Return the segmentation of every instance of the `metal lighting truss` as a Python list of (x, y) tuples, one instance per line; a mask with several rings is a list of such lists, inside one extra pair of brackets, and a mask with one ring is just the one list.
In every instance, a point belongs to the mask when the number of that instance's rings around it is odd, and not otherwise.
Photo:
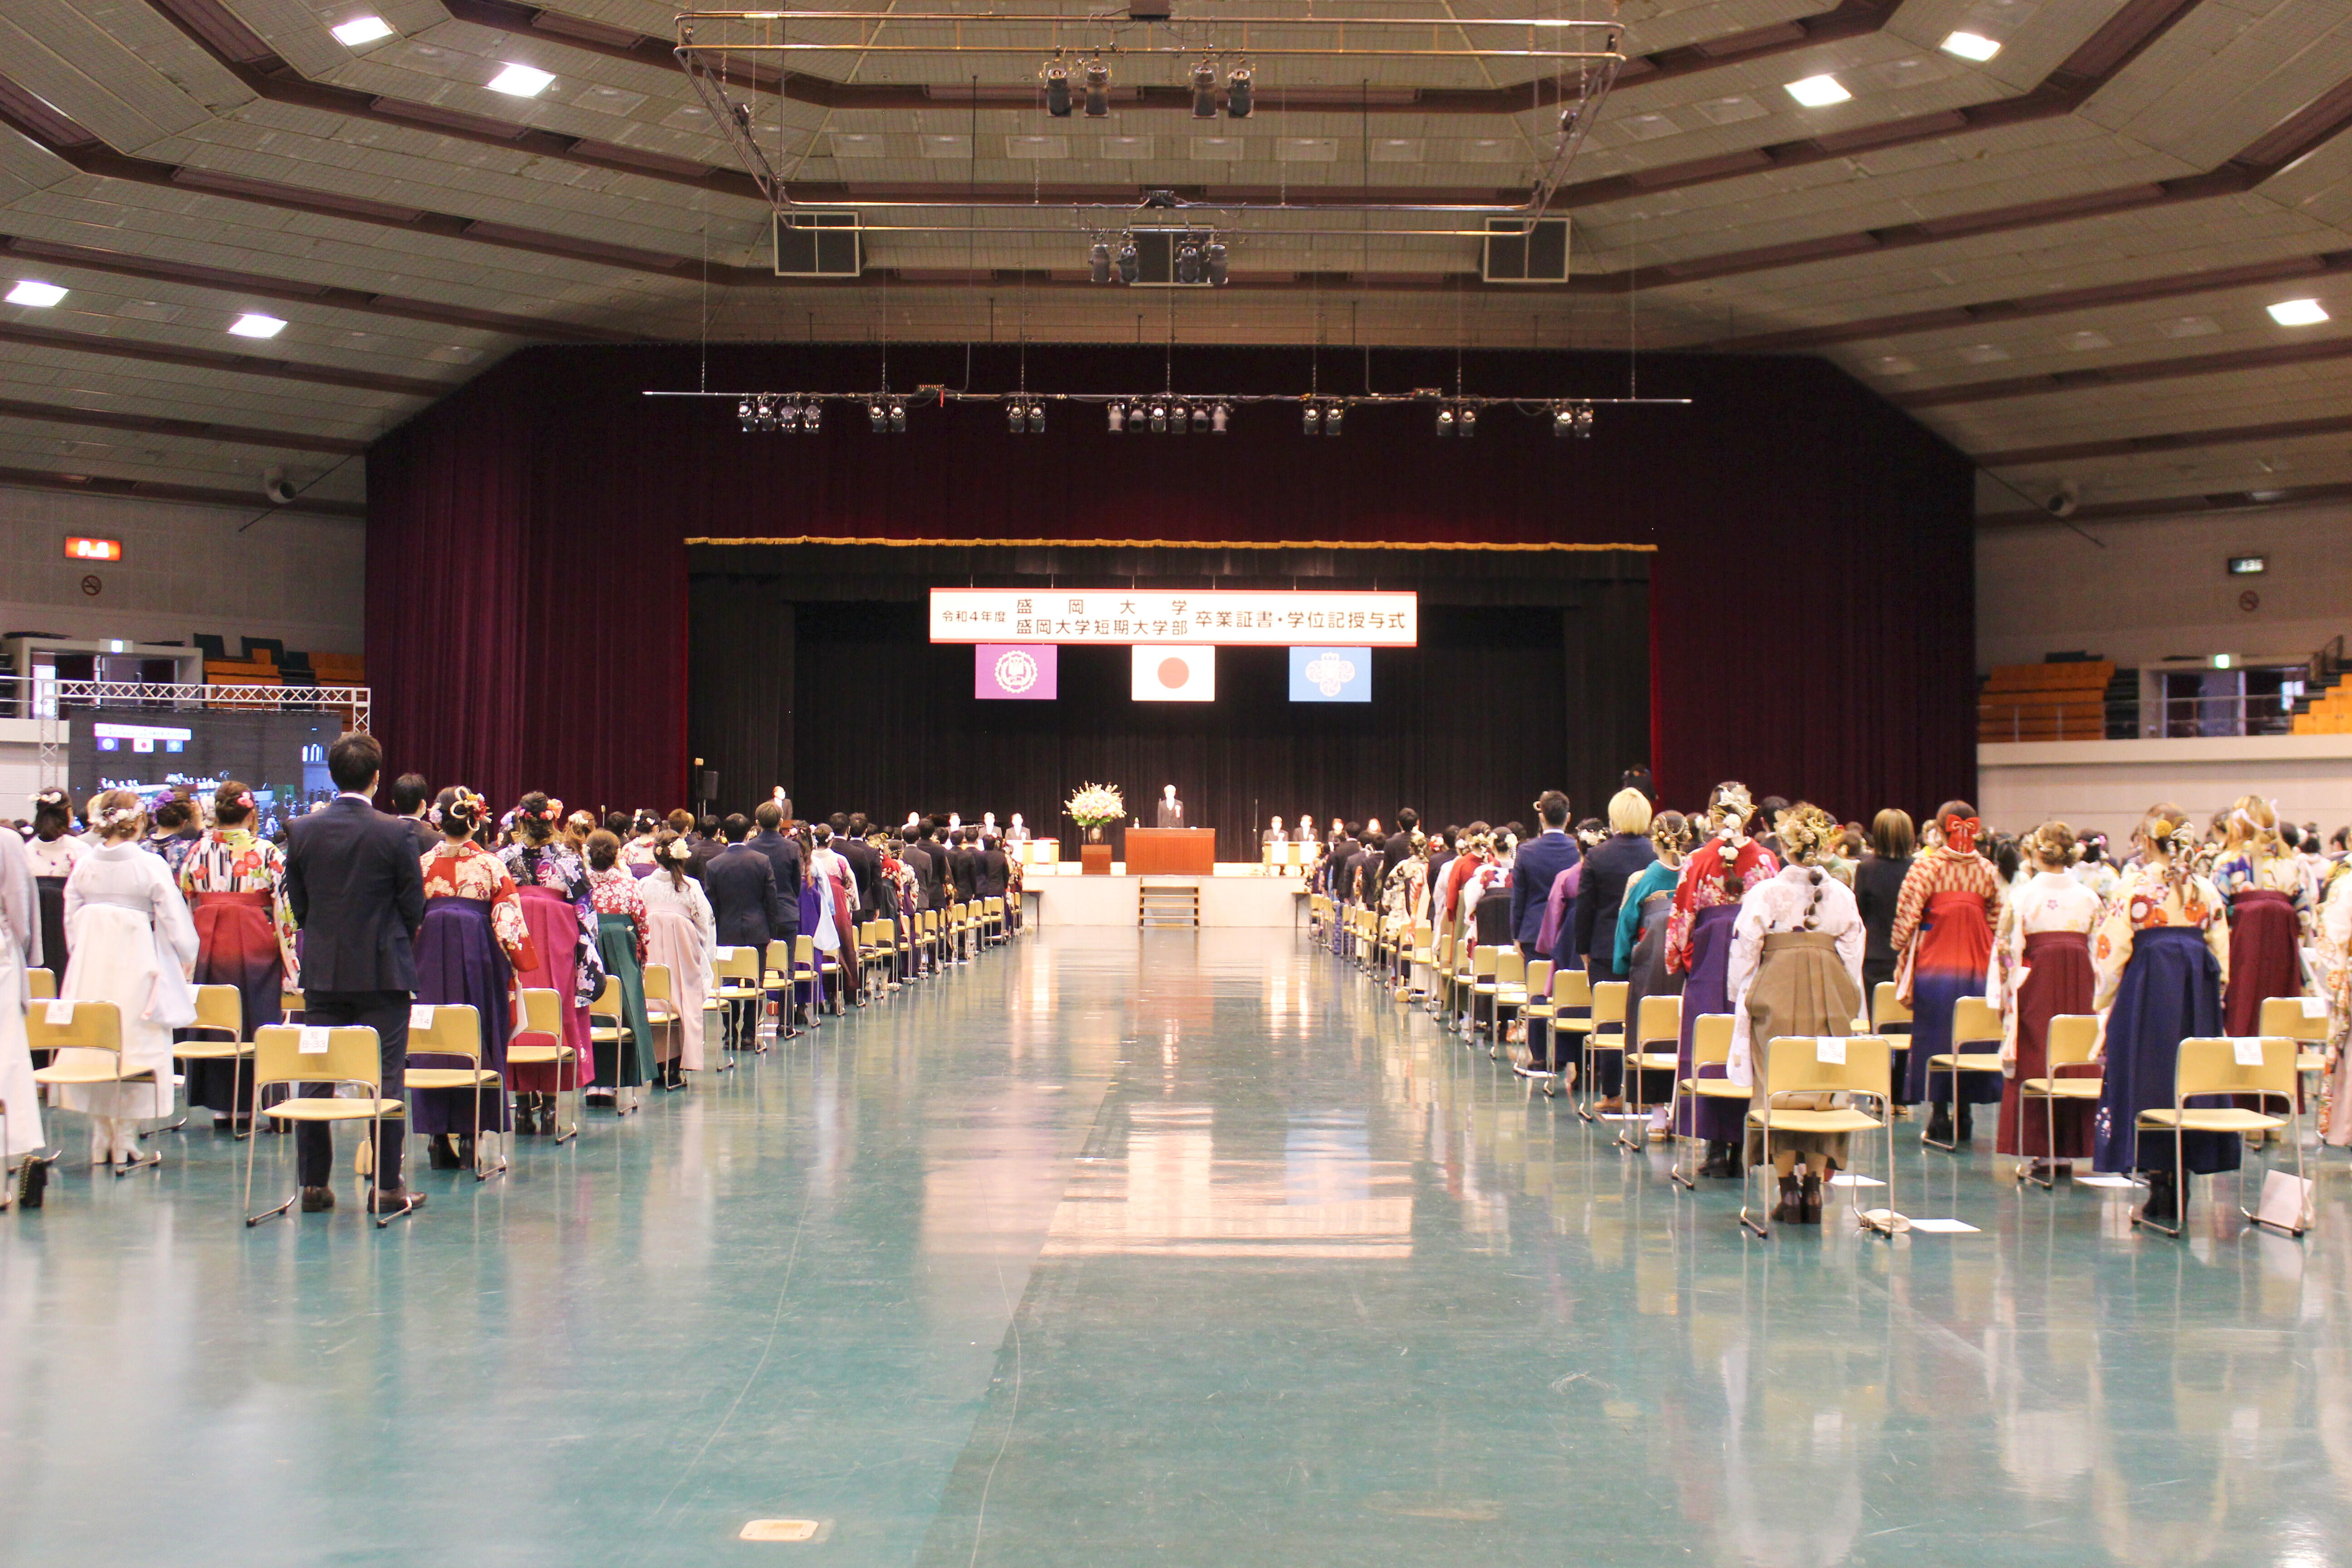
[[(905, 214), (1015, 208), (1073, 213), (1087, 229), (1102, 229), (1110, 215), (1174, 206), (1200, 213), (1411, 213), (1517, 216), (1531, 224), (1545, 214), (1623, 64), (1621, 23), (1561, 17), (1403, 15), (1272, 15), (1215, 11), (1178, 18), (1036, 11), (977, 13), (835, 10), (679, 13), (675, 54), (721, 134), (781, 217), (824, 209), (856, 209), (866, 232), (966, 230), (938, 220), (877, 225), (863, 222), (866, 211)], [(1190, 201), (1158, 191), (1132, 203), (982, 198), (885, 201), (829, 195), (821, 204), (797, 202), (778, 166), (783, 160), (782, 119), (772, 159), (751, 97), (738, 89), (758, 80), (788, 96), (787, 59), (800, 56), (992, 55), (1097, 65), (1120, 59), (1173, 60), (1181, 80), (1202, 61), (1421, 59), (1465, 63), (1517, 62), (1526, 69), (1531, 107), (1559, 106), (1551, 148), (1522, 203)], [(1281, 86), (1259, 79), (1255, 93), (1258, 110), (1282, 107)], [(1485, 225), (1474, 228), (1408, 230), (1414, 237), (1489, 237)], [(1317, 110), (1333, 110), (1327, 89), (1318, 93)]]
[(64, 785), (68, 714), (73, 710), (165, 712), (188, 710), (302, 711), (330, 710), (349, 711), (354, 730), (367, 731), (372, 712), (372, 689), (365, 686), (280, 687), (236, 684), (205, 684), (0, 677), (0, 704), (37, 721), (40, 788)]
[(1152, 394), (1068, 393), (1017, 389), (994, 392), (965, 391), (925, 384), (909, 394), (832, 392), (795, 393), (646, 390), (646, 397), (713, 398), (735, 402), (744, 432), (793, 431), (797, 424), (779, 417), (780, 411), (825, 404), (850, 404), (864, 407), (945, 406), (951, 404), (1011, 405), (1029, 409), (1048, 403), (1117, 406), (1139, 412), (1154, 407), (1207, 411), (1251, 405), (1285, 405), (1314, 415), (1314, 423), (1335, 434), (1345, 412), (1362, 407), (1414, 405), (1452, 410), (1505, 408), (1555, 419), (1555, 434), (1589, 435), (1593, 410), (1601, 406), (1688, 405), (1687, 397), (1601, 396), (1538, 397), (1475, 395), (1429, 388), (1396, 393), (1320, 394), (1177, 394), (1171, 389)]

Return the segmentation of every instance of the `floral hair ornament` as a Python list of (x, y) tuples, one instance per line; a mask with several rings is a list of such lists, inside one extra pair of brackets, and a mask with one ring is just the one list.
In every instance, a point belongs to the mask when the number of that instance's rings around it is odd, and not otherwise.
[(676, 840), (664, 850), (664, 854), (671, 860), (683, 863), (690, 859), (693, 852), (690, 845), (683, 837)]
[(252, 791), (248, 789), (240, 792), (236, 798), (236, 804), (247, 811), (253, 810), (257, 805)]
[(1975, 853), (1975, 842), (1981, 830), (1981, 820), (1974, 816), (1964, 817), (1953, 813), (1943, 819), (1942, 826), (1946, 846), (1954, 853), (1964, 856)]
[(1713, 830), (1723, 837), (1737, 839), (1754, 813), (1753, 798), (1744, 784), (1737, 782), (1727, 782), (1717, 785), (1710, 800), (1709, 817)]
[(68, 802), (68, 794), (63, 788), (51, 787), (38, 792), (31, 798), (37, 806), (65, 805)]
[(133, 822), (142, 814), (144, 807), (141, 805), (110, 806), (98, 813), (94, 826), (102, 831)]

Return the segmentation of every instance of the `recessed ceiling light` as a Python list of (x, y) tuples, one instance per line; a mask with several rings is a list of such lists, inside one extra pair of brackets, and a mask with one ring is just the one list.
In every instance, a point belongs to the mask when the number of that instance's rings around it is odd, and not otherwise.
[(2315, 300), (2305, 299), (2277, 302), (2267, 307), (2268, 312), (2279, 325), (2298, 326), (2316, 324), (2330, 320), (2329, 312)]
[(380, 16), (370, 15), (357, 17), (331, 28), (331, 35), (345, 46), (353, 47), (393, 36), (395, 29)]
[(282, 331), (288, 323), (282, 320), (258, 313), (247, 313), (240, 316), (227, 330), (233, 335), (256, 339), (271, 339)]
[(1852, 95), (1832, 75), (1822, 74), (1787, 84), (1785, 90), (1801, 104), (1807, 107), (1822, 107), (1848, 100)]
[(1998, 54), (2002, 47), (1999, 42), (1977, 34), (1962, 31), (1955, 31), (1948, 36), (1939, 46), (1944, 52), (1976, 62), (1987, 61)]
[(5, 297), (6, 303), (42, 308), (53, 307), (67, 298), (68, 290), (64, 288), (36, 280), (19, 280)]
[(505, 65), (499, 73), (486, 85), (492, 90), (519, 97), (535, 97), (545, 89), (554, 79), (553, 74), (523, 65), (509, 63)]

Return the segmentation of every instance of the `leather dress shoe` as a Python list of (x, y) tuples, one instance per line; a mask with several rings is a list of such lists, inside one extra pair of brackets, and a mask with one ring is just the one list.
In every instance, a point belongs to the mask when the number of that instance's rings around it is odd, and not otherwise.
[(335, 1200), (332, 1189), (324, 1185), (301, 1188), (299, 1207), (302, 1213), (316, 1213), (331, 1211), (335, 1207)]
[(424, 1207), (427, 1198), (423, 1193), (404, 1188), (376, 1188), (371, 1195), (370, 1204), (371, 1211), (378, 1214), (406, 1208), (413, 1209)]

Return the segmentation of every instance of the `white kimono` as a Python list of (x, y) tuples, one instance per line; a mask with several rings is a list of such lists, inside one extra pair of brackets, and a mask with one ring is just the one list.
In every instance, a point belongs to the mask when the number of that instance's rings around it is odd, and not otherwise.
[(1731, 1082), (1752, 1088), (1754, 1052), (1747, 998), (1761, 962), (1766, 935), (1802, 931), (1809, 906), (1814, 910), (1815, 931), (1832, 936), (1838, 955), (1867, 1005), (1861, 967), (1866, 935), (1854, 894), (1844, 883), (1823, 872), (1816, 906), (1810, 868), (1795, 864), (1745, 890), (1733, 926), (1726, 981), (1735, 1023), (1726, 1072)]
[[(132, 1120), (167, 1115), (173, 1102), (171, 1083), (173, 1029), (195, 1020), (194, 998), (186, 975), (199, 951), (189, 910), (164, 860), (132, 843), (104, 845), (83, 858), (67, 883), (64, 899), (69, 957), (60, 997), (115, 1002), (120, 1011), (124, 1073), (154, 1069), (155, 1083), (61, 1087), (58, 1104), (93, 1116)], [(61, 1060), (84, 1058), (103, 1061), (95, 1052), (60, 1052)]]
[(35, 1083), (25, 1021), (25, 1009), (30, 995), (26, 972), (42, 959), (38, 902), (31, 862), (22, 840), (13, 833), (0, 833), (0, 1107), (5, 1110), (5, 1146), (0, 1154), (11, 1162), (43, 1146), (38, 1086)]
[(659, 868), (635, 884), (647, 910), (647, 962), (670, 967), (673, 1000), (680, 1015), (678, 1065), (683, 1071), (700, 1070), (704, 1065), (704, 1004), (709, 991), (717, 960), (714, 913), (700, 882), (690, 877), (683, 879), (683, 889), (674, 884), (667, 868)]

